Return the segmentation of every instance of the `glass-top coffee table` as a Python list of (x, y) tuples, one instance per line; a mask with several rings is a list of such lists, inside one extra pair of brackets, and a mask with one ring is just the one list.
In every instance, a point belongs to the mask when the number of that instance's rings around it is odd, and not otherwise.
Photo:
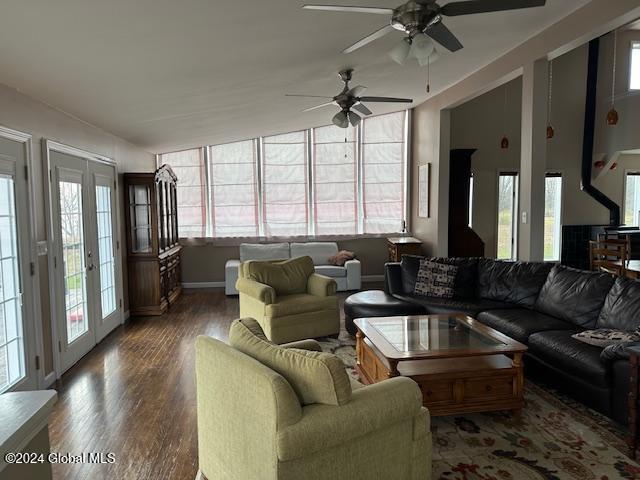
[(424, 404), (434, 416), (498, 410), (520, 410), (523, 406), (523, 371), (522, 356), (527, 347), (503, 334), (463, 314), (437, 315), (385, 317), (356, 319), (357, 333), (357, 370), (362, 381), (367, 384), (375, 383), (394, 376), (408, 376), (418, 383), (422, 391)]

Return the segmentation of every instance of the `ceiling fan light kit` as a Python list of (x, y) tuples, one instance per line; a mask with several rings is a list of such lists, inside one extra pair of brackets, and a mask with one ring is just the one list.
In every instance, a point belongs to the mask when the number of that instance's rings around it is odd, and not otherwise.
[(348, 128), (350, 124), (355, 127), (361, 122), (361, 116), (357, 113), (367, 116), (373, 113), (363, 102), (372, 103), (380, 102), (387, 103), (412, 103), (413, 99), (390, 97), (362, 96), (367, 88), (361, 85), (350, 88), (349, 84), (352, 78), (353, 69), (345, 69), (339, 72), (339, 76), (344, 85), (343, 90), (337, 95), (333, 97), (326, 97), (315, 95), (310, 95), (288, 94), (285, 96), (300, 97), (323, 98), (331, 98), (331, 101), (302, 110), (306, 112), (332, 105), (337, 105), (341, 109), (332, 119), (333, 124), (341, 128)]
[[(350, 53), (386, 35), (394, 30), (400, 31), (406, 34), (410, 44), (415, 42), (417, 36), (428, 37), (453, 52), (460, 50), (463, 46), (456, 36), (443, 24), (443, 16), (457, 16), (519, 9), (544, 6), (547, 0), (471, 0), (454, 2), (441, 6), (434, 0), (410, 0), (394, 9), (389, 8), (331, 5), (304, 5), (303, 9), (329, 11), (376, 14), (390, 16), (389, 23), (376, 31), (343, 50), (343, 53)], [(396, 55), (401, 61), (395, 60), (399, 63), (403, 63), (407, 57), (401, 58), (406, 47), (402, 46), (397, 48)], [(426, 48), (415, 58), (424, 59)]]

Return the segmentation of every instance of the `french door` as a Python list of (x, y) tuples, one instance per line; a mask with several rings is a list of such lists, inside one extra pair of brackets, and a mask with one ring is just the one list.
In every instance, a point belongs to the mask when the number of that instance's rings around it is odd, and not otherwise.
[(74, 364), (122, 321), (120, 304), (119, 263), (117, 259), (116, 174), (114, 166), (55, 151), (50, 151), (52, 215), (52, 224), (54, 236), (54, 269), (55, 273), (58, 344), (61, 374)]
[(9, 390), (31, 390), (37, 388), (38, 380), (35, 361), (36, 349), (36, 335), (31, 294), (31, 290), (24, 287), (29, 284), (30, 258), (30, 245), (29, 206), (27, 180), (24, 174), (27, 158), (23, 141), (13, 140), (3, 136), (0, 131), (0, 393)]

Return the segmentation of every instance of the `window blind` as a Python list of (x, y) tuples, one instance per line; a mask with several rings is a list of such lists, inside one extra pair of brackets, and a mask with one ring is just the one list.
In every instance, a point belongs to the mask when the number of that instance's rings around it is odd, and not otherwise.
[(363, 215), (364, 233), (388, 233), (401, 231), (402, 222), (404, 218), (405, 200), (404, 176), (406, 152), (405, 132), (406, 112), (399, 112), (391, 114), (367, 118), (362, 124), (363, 138)]
[(176, 190), (177, 197), (178, 227), (180, 237), (204, 237), (206, 233), (206, 173), (202, 148), (160, 155), (160, 165), (169, 164), (178, 178)]
[(263, 141), (263, 188), (264, 232), (266, 236), (292, 236), (308, 234), (308, 180), (306, 134), (305, 130), (281, 135), (265, 137)]
[(315, 235), (348, 234), (357, 234), (357, 145), (356, 141), (357, 133), (355, 128), (342, 129), (332, 125), (313, 129), (313, 198), (315, 231)]
[(256, 140), (251, 140), (209, 147), (209, 165), (211, 188), (211, 214), (212, 236), (217, 237), (253, 237), (258, 236), (258, 212), (257, 189), (257, 161)]

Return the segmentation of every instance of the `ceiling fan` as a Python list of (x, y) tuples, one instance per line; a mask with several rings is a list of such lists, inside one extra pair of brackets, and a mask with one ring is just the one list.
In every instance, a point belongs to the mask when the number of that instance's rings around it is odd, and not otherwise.
[(407, 36), (402, 41), (390, 54), (395, 61), (402, 63), (411, 55), (415, 56), (419, 61), (428, 58), (433, 51), (433, 43), (431, 38), (452, 52), (460, 50), (463, 46), (453, 33), (442, 22), (444, 16), (456, 16), (544, 6), (547, 0), (470, 0), (449, 3), (443, 6), (438, 5), (435, 0), (411, 0), (395, 8), (388, 8), (313, 4), (303, 5), (304, 9), (391, 15), (390, 23), (343, 50), (343, 54), (350, 53), (382, 37), (395, 29), (405, 32)]
[(341, 128), (348, 128), (349, 125), (355, 126), (359, 124), (361, 120), (359, 113), (365, 116), (371, 115), (373, 112), (361, 102), (409, 103), (413, 103), (413, 99), (389, 97), (361, 96), (367, 88), (362, 86), (349, 87), (349, 83), (352, 79), (353, 69), (344, 69), (339, 72), (339, 76), (344, 84), (343, 90), (337, 95), (333, 97), (326, 96), (310, 95), (286, 94), (286, 96), (297, 97), (326, 98), (331, 100), (319, 105), (308, 108), (302, 111), (306, 112), (333, 105), (340, 107), (340, 111), (334, 116), (332, 120), (335, 125)]

